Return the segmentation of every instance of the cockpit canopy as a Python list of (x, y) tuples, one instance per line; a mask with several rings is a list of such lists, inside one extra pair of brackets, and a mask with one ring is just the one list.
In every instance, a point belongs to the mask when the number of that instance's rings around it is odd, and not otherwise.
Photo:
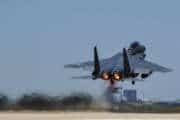
[(145, 58), (146, 54), (145, 53), (146, 49), (145, 46), (140, 44), (140, 43), (136, 41), (131, 44), (130, 45), (128, 49), (128, 53), (132, 55), (142, 54)]

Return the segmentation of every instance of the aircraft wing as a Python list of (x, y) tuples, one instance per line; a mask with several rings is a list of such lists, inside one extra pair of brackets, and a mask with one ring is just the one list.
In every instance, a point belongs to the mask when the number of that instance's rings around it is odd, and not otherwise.
[(150, 62), (145, 60), (141, 60), (137, 62), (132, 64), (132, 65), (135, 70), (136, 71), (141, 70), (139, 71), (144, 71), (146, 74), (146, 70), (148, 73), (149, 71), (156, 72), (171, 72), (172, 70), (168, 68), (161, 66), (155, 63)]

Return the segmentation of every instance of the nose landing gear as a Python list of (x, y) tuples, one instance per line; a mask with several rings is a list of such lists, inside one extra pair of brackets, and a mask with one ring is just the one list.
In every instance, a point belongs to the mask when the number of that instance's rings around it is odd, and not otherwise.
[(135, 85), (135, 81), (132, 81), (132, 85)]

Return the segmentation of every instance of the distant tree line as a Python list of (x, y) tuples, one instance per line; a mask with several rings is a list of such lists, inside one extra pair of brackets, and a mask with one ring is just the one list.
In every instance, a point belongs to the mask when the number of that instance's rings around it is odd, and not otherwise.
[(99, 101), (99, 103), (95, 103), (98, 102), (94, 100), (92, 96), (86, 93), (75, 93), (65, 96), (50, 96), (45, 94), (37, 93), (32, 93), (30, 94), (25, 94), (14, 100), (9, 99), (6, 95), (2, 94), (0, 94), (0, 109), (1, 111), (6, 110), (16, 110), (14, 111), (20, 110), (18, 111), (27, 110), (35, 110), (39, 111), (44, 110), (58, 110), (63, 111), (70, 110), (77, 111), (81, 110), (102, 111), (118, 112), (122, 112), (147, 113), (180, 113), (180, 105), (172, 105), (153, 103), (155, 104), (136, 104), (130, 104), (126, 103), (120, 104), (115, 105), (114, 107), (112, 106), (108, 108), (104, 108), (100, 105), (102, 101)]
[(9, 105), (9, 100), (7, 96), (3, 94), (0, 94), (0, 110), (4, 110), (7, 109), (8, 103)]
[(84, 110), (89, 109), (93, 101), (93, 97), (88, 94), (82, 93), (75, 93), (67, 96), (61, 97), (63, 96), (50, 96), (43, 94), (37, 93), (34, 93), (30, 94), (25, 94), (20, 97), (14, 101), (9, 99), (6, 95), (1, 94), (0, 97), (0, 110)]

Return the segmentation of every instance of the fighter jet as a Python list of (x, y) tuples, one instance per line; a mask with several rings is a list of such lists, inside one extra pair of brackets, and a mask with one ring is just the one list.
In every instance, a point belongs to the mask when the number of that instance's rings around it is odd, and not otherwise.
[(82, 68), (82, 69), (91, 71), (91, 75), (72, 77), (74, 79), (93, 79), (91, 80), (101, 79), (107, 81), (111, 81), (109, 82), (113, 85), (116, 81), (121, 81), (130, 80), (134, 86), (136, 80), (137, 81), (143, 81), (144, 79), (149, 77), (152, 73), (157, 72), (163, 72), (161, 73), (171, 72), (172, 70), (170, 69), (151, 62), (146, 60), (145, 59), (146, 55), (145, 52), (146, 48), (138, 42), (133, 42), (128, 49), (124, 48), (121, 50), (123, 51), (116, 54), (109, 58), (101, 59), (99, 59), (98, 51), (96, 45), (94, 48), (94, 60), (92, 61), (83, 62), (76, 64), (68, 64), (63, 67), (68, 68), (75, 68), (77, 69)]

